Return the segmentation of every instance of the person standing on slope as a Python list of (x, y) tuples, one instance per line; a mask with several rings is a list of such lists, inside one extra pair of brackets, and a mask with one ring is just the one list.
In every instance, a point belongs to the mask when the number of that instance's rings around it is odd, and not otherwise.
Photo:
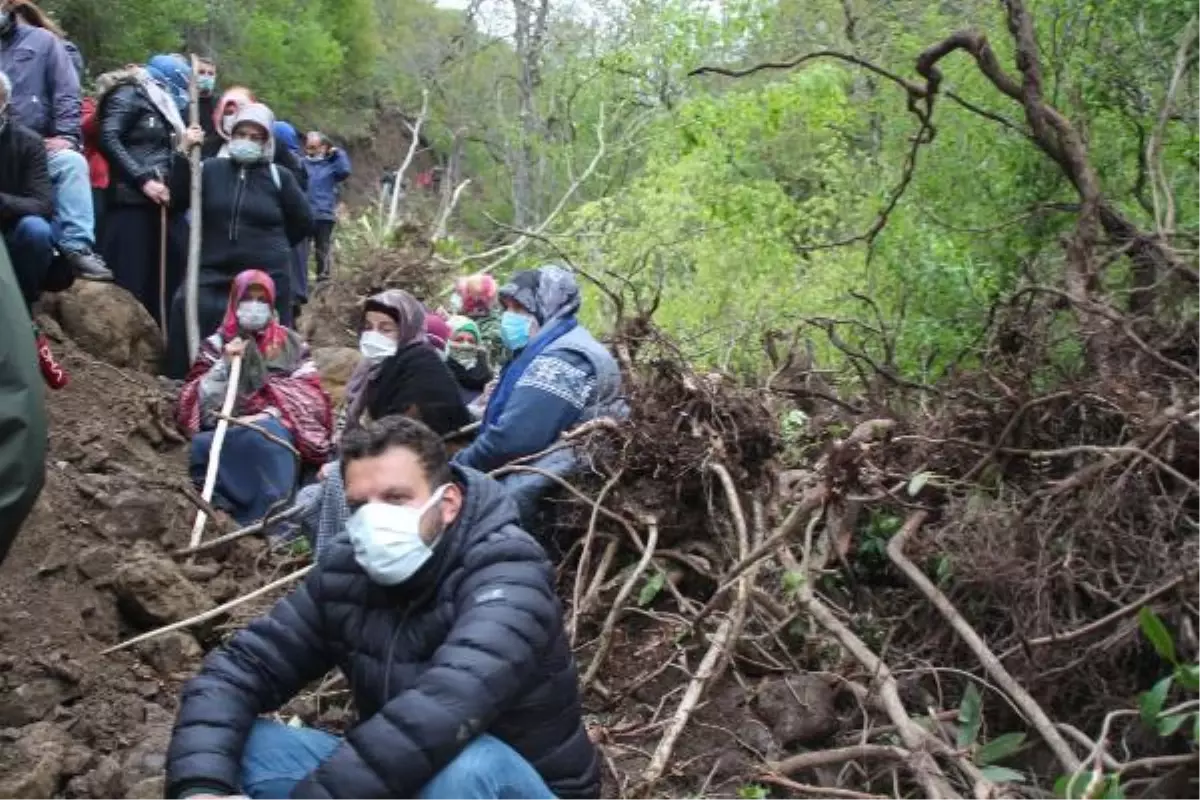
[(341, 185), (351, 174), (351, 162), (344, 150), (334, 147), (328, 138), (319, 132), (314, 131), (307, 134), (305, 145), (305, 166), (308, 176), (308, 196), (314, 220), (313, 243), (317, 265), (317, 283), (322, 283), (330, 277), (333, 234), (337, 218), (337, 209)]

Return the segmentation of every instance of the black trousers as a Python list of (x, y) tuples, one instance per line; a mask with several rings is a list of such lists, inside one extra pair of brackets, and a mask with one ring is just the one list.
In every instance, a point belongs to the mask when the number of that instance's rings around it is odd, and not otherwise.
[[(161, 213), (159, 205), (110, 205), (107, 211), (100, 253), (114, 274), (115, 282), (135, 296), (150, 313), (157, 324), (162, 324), (160, 309), (160, 241)], [(167, 226), (167, 238), (165, 280), (163, 295), (168, 305), (181, 284), (185, 269), (188, 228), (182, 213), (169, 211), (166, 216)]]
[(313, 224), (314, 229), (313, 238), (314, 251), (317, 265), (317, 282), (323, 282), (330, 277), (332, 262), (332, 240), (334, 228), (336, 223), (332, 220), (316, 220)]

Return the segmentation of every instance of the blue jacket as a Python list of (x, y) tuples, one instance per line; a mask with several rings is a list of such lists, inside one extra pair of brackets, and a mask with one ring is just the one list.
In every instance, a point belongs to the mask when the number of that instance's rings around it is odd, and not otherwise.
[(343, 149), (337, 148), (332, 155), (319, 160), (305, 159), (303, 163), (308, 177), (308, 197), (314, 220), (331, 221), (336, 219), (335, 212), (340, 192), (340, 184), (346, 180), (351, 173), (350, 160)]
[(276, 709), (336, 665), (349, 680), (359, 718), (336, 751), (295, 786), (292, 798), (411, 798), (476, 736), (486, 732), (508, 744), (532, 765), (558, 798), (599, 797), (599, 757), (583, 726), (575, 663), (563, 627), (553, 568), (541, 546), (516, 524), (516, 509), (495, 481), (462, 469), (454, 476), (466, 495), (458, 519), (438, 540), (432, 558), (409, 580), (392, 588), (373, 583), (358, 564), (348, 537), (341, 536), (298, 588), (205, 659), (201, 672), (185, 686), (166, 760), (166, 798), (202, 791), (232, 795), (239, 787), (241, 749), (257, 717)]
[(583, 327), (577, 326), (548, 347), (530, 363), (519, 377), (496, 422), (480, 433), (471, 445), (457, 454), (454, 459), (456, 463), (485, 472), (489, 472), (517, 458), (539, 452), (553, 444), (560, 435), (578, 424), (602, 416), (625, 416), (620, 396), (621, 380), (619, 367), (605, 348)]
[(9, 108), (13, 119), (44, 137), (66, 137), (77, 143), (80, 139), (82, 114), (79, 76), (66, 47), (55, 35), (44, 29), (30, 26), (18, 21), (9, 33), (0, 39), (0, 67), (12, 80), (13, 90)]

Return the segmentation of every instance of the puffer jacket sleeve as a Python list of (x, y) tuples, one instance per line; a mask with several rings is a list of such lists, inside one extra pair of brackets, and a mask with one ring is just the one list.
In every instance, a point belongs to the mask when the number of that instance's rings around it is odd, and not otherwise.
[(294, 246), (304, 241), (310, 235), (312, 226), (312, 214), (308, 199), (298, 180), (290, 170), (279, 170), (281, 179), (280, 196), (285, 222), (286, 234), (290, 244)]
[(100, 149), (110, 164), (116, 164), (129, 177), (130, 181), (140, 187), (156, 177), (148, 166), (137, 160), (123, 142), (123, 138), (134, 125), (142, 111), (139, 87), (128, 84), (117, 88), (102, 102), (100, 128)]
[(415, 684), (389, 701), (379, 712), (350, 731), (338, 751), (293, 789), (293, 798), (364, 798), (413, 797), (473, 739), (490, 727), (499, 714), (528, 683), (561, 623), (551, 568), (538, 544), (523, 535), (511, 535), (503, 529), (473, 545), (464, 565), (467, 571), (455, 598), (455, 622), (442, 645), (434, 652), (430, 665)]
[(193, 787), (222, 790), (231, 795), (238, 793), (240, 782), (240, 755), (257, 716), (278, 709), (301, 689), (333, 667), (334, 657), (327, 646), (320, 588), (325, 574), (318, 568), (293, 593), (279, 601), (267, 615), (256, 620), (224, 646), (207, 657), (199, 674), (186, 684), (181, 695), (179, 711), (168, 750), (166, 770), (166, 797), (178, 797)]

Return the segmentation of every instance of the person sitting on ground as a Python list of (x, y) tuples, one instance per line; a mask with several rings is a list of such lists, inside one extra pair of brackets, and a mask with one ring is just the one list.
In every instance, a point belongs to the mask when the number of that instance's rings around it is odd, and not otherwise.
[[(374, 295), (365, 303), (360, 338), (361, 360), (348, 381), (343, 409), (339, 411), (338, 436), (342, 437), (370, 421), (394, 415), (404, 415), (421, 421), (441, 436), (470, 424), (471, 420), (460, 397), (452, 375), (427, 340), (424, 306), (406, 291), (395, 289)], [(297, 498), (297, 504), (306, 508), (301, 525), (313, 542), (318, 559), (322, 558), (332, 540), (344, 527), (349, 515), (337, 462), (332, 462), (321, 469), (321, 483), (303, 488)]]
[[(229, 158), (210, 158), (202, 164), (202, 228), (198, 304), (201, 330), (211, 330), (220, 321), (233, 277), (251, 265), (263, 269), (273, 279), (275, 310), (283, 326), (292, 326), (292, 248), (309, 234), (311, 216), (305, 196), (293, 174), (270, 163), (268, 155), (274, 147), (272, 111), (262, 104), (250, 104), (240, 111), (234, 125)], [(167, 377), (178, 379), (188, 364), (183, 289), (174, 293), (167, 358)]]
[(313, 244), (317, 266), (316, 280), (319, 284), (329, 278), (331, 273), (333, 233), (338, 219), (337, 212), (341, 186), (351, 175), (351, 164), (348, 156), (343, 149), (335, 147), (328, 137), (316, 130), (306, 134), (305, 146), (306, 158), (304, 165), (309, 177), (308, 194), (314, 217)]
[(479, 329), (481, 342), (489, 356), (491, 367), (500, 368), (512, 357), (500, 333), (500, 321), (501, 311), (498, 301), (498, 285), (494, 277), (485, 273), (458, 278), (448, 301), (450, 314), (466, 316), (476, 322)]
[(228, 428), (220, 456), (214, 504), (226, 509), (243, 526), (263, 518), (274, 504), (292, 494), (299, 468), (290, 446), (295, 448), (301, 461), (316, 465), (324, 463), (331, 451), (332, 413), (308, 347), (298, 335), (280, 324), (273, 310), (275, 287), (269, 275), (259, 270), (246, 270), (235, 278), (224, 320), (215, 334), (206, 339), (181, 391), (177, 415), (178, 426), (191, 437), (191, 476), (198, 485), (203, 485), (215, 428), (228, 389), (233, 359), (239, 356), (241, 363), (233, 416), (270, 434), (273, 440), (242, 424)]
[[(342, 467), (348, 499), (355, 511), (344, 534), (298, 588), (208, 658), (198, 675), (184, 686), (167, 756), (166, 797), (242, 794), (254, 798), (313, 797), (590, 798), (600, 794), (599, 758), (583, 724), (575, 663), (564, 629), (552, 568), (539, 544), (519, 526), (512, 504), (492, 479), (448, 464), (441, 438), (416, 420), (392, 416), (345, 434)], [(359, 720), (343, 737), (263, 718), (335, 666), (348, 677)]]
[[(32, 321), (21, 296), (24, 292), (10, 262), (7, 249), (0, 244), (0, 344), (6, 352), (0, 359), (0, 450), (0, 565), (4, 561), (20, 529), (36, 503), (45, 483), (45, 463), (48, 441), (45, 395), (38, 372)], [(45, 152), (39, 137), (31, 133), (33, 143), (43, 156)], [(7, 172), (10, 166), (5, 158), (0, 158), (0, 172)], [(12, 130), (11, 122), (5, 128)]]
[[(107, 262), (113, 265), (117, 283), (135, 296), (162, 326), (162, 300), (169, 302), (183, 281), (188, 234), (184, 213), (189, 201), (190, 170), (186, 157), (187, 148), (200, 145), (204, 135), (200, 127), (186, 128), (184, 120), (191, 69), (170, 55), (161, 54), (151, 57), (144, 68), (125, 69), (108, 73), (97, 80), (97, 102), (100, 132), (100, 148), (112, 171), (106, 206), (107, 216), (101, 250)], [(160, 262), (163, 237), (166, 242), (165, 274)]]
[[(518, 458), (541, 452), (576, 425), (603, 416), (623, 416), (626, 412), (621, 395), (621, 374), (615, 359), (575, 318), (582, 302), (574, 274), (556, 264), (518, 273), (498, 292), (505, 307), (500, 326), (505, 345), (515, 356), (504, 369), (488, 401), (478, 435), (469, 447), (455, 454), (455, 462), (487, 473)], [(553, 483), (545, 477), (527, 472), (505, 476), (503, 483), (516, 500), (524, 521), (532, 519), (537, 498)], [(569, 447), (548, 454), (531, 466), (553, 474), (566, 474), (574, 468), (579, 457)]]
[(207, 131), (201, 151), (202, 158), (207, 159), (217, 157), (226, 147), (232, 136), (233, 126), (238, 114), (245, 107), (257, 101), (252, 92), (244, 86), (232, 86), (221, 95), (219, 101), (212, 105), (211, 120), (211, 132)]
[(451, 332), (451, 339), (449, 343), (447, 364), (460, 388), (461, 394), (470, 412), (472, 403), (478, 399), (493, 377), (486, 349), (482, 346), (479, 328), (476, 322), (465, 316), (451, 316), (448, 321)]
[[(41, 135), (48, 157), (48, 167), (54, 191), (56, 245), (62, 256), (79, 277), (89, 280), (108, 281), (114, 277), (95, 250), (95, 233), (88, 164), (80, 151), (82, 106), (79, 75), (64, 42), (61, 30), (28, 0), (5, 0), (0, 7), (0, 67), (9, 77), (12, 84), (10, 118)], [(29, 24), (28, 19), (38, 19), (41, 24)]]
[[(53, 213), (53, 190), (48, 171), (46, 152), (39, 135), (16, 122), (8, 119), (7, 112), (12, 86), (6, 74), (0, 72), (0, 229), (27, 312), (45, 291), (62, 291), (69, 287), (74, 277), (70, 268), (55, 261), (53, 233), (50, 221)], [(47, 385), (56, 390), (64, 387), (68, 379), (65, 371), (53, 356), (46, 338), (34, 324), (35, 345), (42, 374)]]

